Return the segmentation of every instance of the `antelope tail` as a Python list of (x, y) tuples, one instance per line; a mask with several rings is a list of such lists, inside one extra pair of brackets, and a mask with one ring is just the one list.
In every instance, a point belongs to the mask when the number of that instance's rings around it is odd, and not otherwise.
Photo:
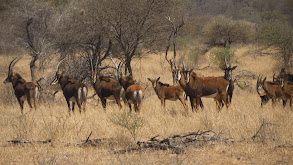
[(33, 96), (36, 100), (38, 96), (38, 92), (39, 88), (37, 86), (34, 90), (34, 95)]
[(86, 101), (88, 92), (86, 87), (82, 87), (78, 89), (78, 99), (82, 100), (81, 101), (81, 102), (85, 102)]
[(88, 92), (86, 87), (83, 87), (82, 90), (82, 99), (84, 103), (86, 101)]
[(135, 91), (134, 94), (135, 102), (139, 104), (141, 103), (142, 99), (143, 96), (141, 95), (143, 95), (142, 90), (137, 90), (139, 91)]

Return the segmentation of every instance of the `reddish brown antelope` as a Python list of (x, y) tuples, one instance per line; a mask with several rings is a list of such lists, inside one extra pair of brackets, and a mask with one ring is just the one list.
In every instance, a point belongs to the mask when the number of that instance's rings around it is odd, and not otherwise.
[(70, 105), (70, 101), (72, 101), (72, 112), (74, 112), (74, 110), (75, 102), (76, 102), (79, 108), (80, 114), (81, 112), (82, 106), (83, 104), (83, 110), (85, 113), (86, 109), (86, 105), (88, 90), (87, 86), (85, 84), (77, 82), (76, 80), (65, 75), (63, 71), (62, 70), (61, 72), (59, 67), (62, 61), (60, 61), (57, 67), (57, 69), (55, 77), (51, 84), (52, 85), (59, 83), (63, 92), (65, 98), (68, 106), (69, 113), (70, 115), (71, 110)]
[(107, 99), (111, 100), (115, 100), (119, 107), (120, 108), (122, 108), (121, 101), (120, 102), (121, 97), (124, 101), (125, 97), (125, 93), (124, 88), (120, 85), (118, 81), (114, 81), (107, 77), (101, 76), (94, 72), (92, 73), (93, 79), (93, 86), (96, 92), (101, 100), (104, 110), (106, 110), (106, 101)]
[(32, 106), (31, 100), (33, 100), (35, 111), (37, 108), (37, 104), (38, 88), (34, 83), (30, 82), (26, 82), (26, 80), (21, 77), (20, 74), (13, 72), (13, 69), (14, 65), (22, 58), (14, 58), (10, 63), (8, 69), (8, 75), (6, 79), (5, 79), (3, 83), (7, 83), (11, 82), (13, 86), (14, 92), (15, 95), (19, 103), (21, 110), (22, 115), (23, 113), (23, 104), (26, 99), (30, 108), (34, 108)]
[(175, 101), (179, 99), (186, 111), (188, 110), (187, 107), (186, 103), (184, 99), (184, 91), (181, 87), (180, 85), (174, 86), (169, 86), (169, 84), (166, 84), (162, 83), (159, 81), (160, 77), (156, 79), (147, 78), (151, 82), (154, 89), (158, 97), (161, 101), (161, 107), (162, 105), (165, 109), (165, 101), (168, 100)]
[(200, 98), (203, 97), (214, 98), (216, 101), (219, 112), (223, 106), (223, 102), (225, 104), (227, 108), (229, 107), (230, 103), (227, 96), (227, 91), (229, 86), (229, 82), (225, 79), (220, 77), (204, 77), (197, 75), (192, 69), (188, 71), (181, 71), (181, 76), (184, 76), (187, 86), (190, 90), (192, 94), (192, 95), (195, 99), (196, 105), (196, 109), (198, 109), (198, 105), (200, 104)]
[(142, 104), (142, 100), (144, 96), (143, 89), (139, 84), (136, 84), (136, 83), (131, 76), (124, 76), (120, 75), (119, 78), (119, 82), (123, 87), (125, 91), (125, 98), (127, 101), (131, 112), (131, 109), (132, 111), (131, 104), (135, 104), (134, 105), (135, 112), (140, 112)]
[(281, 83), (276, 82), (272, 82), (266, 81), (266, 77), (263, 79), (262, 79), (259, 74), (257, 81), (257, 83), (256, 88), (258, 93), (262, 100), (261, 105), (262, 106), (268, 102), (270, 98), (271, 100), (272, 98), (272, 106), (274, 107), (277, 99), (279, 98), (283, 100), (283, 106), (287, 105), (286, 104), (286, 101), (287, 99), (285, 94), (280, 84)]
[(284, 81), (283, 83), (283, 87), (282, 88), (285, 95), (286, 99), (283, 104), (285, 106), (288, 99), (290, 102), (290, 107), (292, 107), (293, 93), (293, 82), (288, 81)]

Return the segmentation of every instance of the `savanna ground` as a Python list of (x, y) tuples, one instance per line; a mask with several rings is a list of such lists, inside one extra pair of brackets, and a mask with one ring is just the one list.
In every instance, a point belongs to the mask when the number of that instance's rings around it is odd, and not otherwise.
[[(260, 108), (260, 99), (255, 90), (256, 79), (247, 78), (248, 87), (244, 89), (235, 88), (232, 104), (229, 109), (223, 108), (221, 112), (217, 112), (213, 99), (203, 99), (205, 109), (195, 113), (191, 112), (189, 103), (189, 113), (185, 112), (179, 101), (167, 101), (165, 110), (161, 108), (160, 102), (151, 86), (146, 87), (142, 110), (139, 115), (144, 121), (144, 126), (137, 130), (136, 140), (144, 141), (157, 135), (162, 139), (171, 135), (199, 131), (212, 130), (224, 138), (229, 138), (232, 142), (227, 143), (215, 142), (197, 146), (185, 148), (184, 153), (176, 154), (169, 150), (165, 151), (149, 149), (122, 154), (114, 154), (114, 150), (123, 149), (137, 145), (130, 133), (126, 129), (112, 123), (111, 119), (113, 115), (128, 111), (128, 107), (124, 106), (120, 111), (115, 103), (109, 103), (105, 113), (101, 105), (97, 100), (89, 100), (86, 113), (79, 114), (79, 111), (69, 117), (67, 110), (67, 106), (60, 91), (57, 95), (58, 102), (40, 103), (37, 111), (29, 110), (27, 103), (25, 103), (24, 115), (20, 115), (20, 109), (14, 95), (11, 94), (12, 90), (11, 84), (6, 85), (1, 83), (0, 88), (2, 92), (0, 110), (0, 148), (0, 164), (7, 164), (289, 164), (293, 163), (293, 143), (292, 138), (293, 132), (292, 125), (293, 111), (288, 107), (282, 108), (281, 103), (274, 108), (268, 103), (264, 108)], [(255, 57), (251, 51), (251, 47), (237, 48), (233, 64), (238, 66), (234, 73), (234, 76), (247, 72), (257, 75), (261, 73), (272, 79), (272, 74), (278, 70), (277, 64), (278, 60), (269, 55)], [(148, 55), (142, 59), (133, 61), (135, 79), (143, 82), (144, 88), (148, 84), (147, 77), (155, 78), (160, 76), (162, 82), (171, 83), (171, 74), (163, 55)], [(96, 147), (89, 146), (81, 147), (67, 144), (85, 140), (92, 130), (91, 139), (106, 139), (104, 143)], [(25, 57), (16, 65), (14, 70), (20, 73), (24, 78), (29, 80), (29, 57)], [(42, 144), (37, 143), (27, 144), (12, 144), (6, 141), (16, 138), (23, 138), (37, 140), (51, 139), (52, 143)], [(208, 67), (208, 69), (197, 69), (197, 73), (207, 76), (222, 76), (224, 72), (216, 67)], [(0, 75), (1, 82), (6, 78), (8, 65), (13, 56), (2, 56), (0, 67), (2, 71)], [(200, 58), (198, 68), (204, 68), (209, 65), (214, 66), (207, 54)], [(259, 138), (251, 140), (259, 129), (263, 121), (270, 124), (258, 134)]]

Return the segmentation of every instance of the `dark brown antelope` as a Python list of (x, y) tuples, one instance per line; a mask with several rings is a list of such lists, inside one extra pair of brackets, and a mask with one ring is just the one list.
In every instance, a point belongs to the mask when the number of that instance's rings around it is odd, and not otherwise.
[(234, 80), (232, 78), (232, 72), (235, 68), (236, 69), (237, 66), (233, 66), (232, 68), (231, 63), (231, 54), (229, 60), (229, 66), (226, 59), (226, 55), (225, 54), (224, 61), (225, 59), (224, 74), (225, 72), (224, 76), (224, 80), (225, 78), (228, 82), (229, 80), (229, 85), (227, 93), (228, 99), (230, 103), (231, 104), (234, 88)]
[(184, 99), (184, 91), (181, 87), (180, 85), (174, 86), (169, 86), (169, 84), (166, 84), (162, 83), (159, 81), (160, 77), (156, 79), (147, 78), (152, 84), (153, 87), (158, 97), (161, 101), (161, 106), (164, 106), (165, 109), (165, 101), (168, 100), (175, 101), (179, 99), (186, 111), (188, 110), (187, 107), (186, 103)]
[(38, 88), (34, 83), (30, 82), (26, 82), (26, 80), (21, 77), (19, 73), (13, 72), (13, 69), (14, 65), (22, 58), (15, 58), (10, 62), (8, 70), (8, 74), (7, 78), (2, 82), (5, 83), (12, 83), (14, 91), (14, 93), (19, 103), (21, 110), (22, 115), (23, 113), (23, 104), (26, 99), (30, 108), (33, 108), (32, 105), (31, 101), (33, 100), (35, 111), (37, 108), (37, 104)]
[(59, 83), (63, 92), (65, 98), (68, 106), (69, 113), (70, 115), (71, 110), (70, 105), (70, 101), (72, 101), (72, 112), (74, 112), (74, 110), (75, 102), (76, 102), (79, 108), (80, 114), (82, 107), (84, 112), (86, 111), (86, 105), (88, 90), (87, 86), (85, 84), (77, 82), (76, 80), (65, 75), (63, 71), (61, 71), (59, 67), (62, 61), (60, 61), (57, 67), (57, 69), (55, 77), (51, 84), (52, 85)]
[(227, 108), (230, 106), (230, 103), (227, 96), (228, 86), (229, 88), (229, 82), (225, 79), (221, 77), (204, 77), (197, 75), (192, 69), (188, 71), (181, 71), (181, 76), (184, 76), (187, 86), (190, 89), (192, 97), (195, 98), (196, 105), (196, 109), (198, 110), (198, 106), (200, 103), (200, 99), (201, 97), (214, 98), (217, 104), (218, 110), (220, 111), (223, 106), (223, 102), (225, 104)]
[(106, 101), (107, 99), (111, 100), (115, 100), (119, 107), (120, 108), (122, 108), (121, 101), (120, 102), (121, 98), (124, 100), (125, 100), (125, 92), (124, 88), (120, 85), (118, 81), (114, 81), (109, 78), (104, 76), (100, 76), (100, 75), (94, 72), (92, 73), (93, 79), (93, 86), (97, 94), (101, 100), (104, 110), (106, 110)]
[[(182, 73), (179, 69), (173, 69), (173, 71), (175, 74), (176, 79), (179, 83), (181, 87), (185, 92), (185, 94), (189, 97), (191, 105), (192, 110), (193, 112), (196, 108), (194, 103), (196, 102), (195, 96), (192, 95), (192, 91), (191, 90), (188, 86), (184, 78), (185, 76), (182, 74), (186, 73), (184, 69), (183, 69)], [(200, 106), (203, 110), (204, 108), (204, 106), (200, 98)]]
[(256, 86), (257, 92), (261, 98), (261, 106), (262, 106), (268, 102), (270, 98), (272, 101), (272, 106), (274, 107), (277, 99), (279, 98), (283, 100), (283, 106), (287, 105), (286, 104), (286, 101), (287, 99), (285, 94), (279, 82), (274, 82), (266, 81), (266, 77), (263, 79), (262, 79), (259, 74), (257, 81), (257, 85)]
[(281, 83), (284, 81), (291, 82), (293, 82), (293, 74), (291, 74), (291, 73), (286, 71), (285, 68), (282, 68), (278, 76), (277, 77), (278, 80), (282, 82)]
[(140, 112), (142, 104), (142, 100), (144, 96), (143, 88), (138, 84), (136, 84), (136, 83), (131, 76), (122, 76), (122, 74), (120, 74), (119, 77), (119, 82), (123, 87), (125, 91), (125, 98), (129, 106), (131, 112), (131, 109), (132, 111), (131, 104), (135, 104), (134, 105), (135, 112)]

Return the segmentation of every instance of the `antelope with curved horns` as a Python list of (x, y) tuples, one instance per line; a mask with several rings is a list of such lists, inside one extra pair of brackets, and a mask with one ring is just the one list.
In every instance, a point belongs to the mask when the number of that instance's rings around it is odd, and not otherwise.
[(236, 69), (237, 66), (233, 66), (232, 68), (231, 63), (231, 54), (229, 57), (229, 66), (228, 66), (226, 58), (226, 53), (224, 57), (225, 62), (225, 66), (224, 69), (225, 73), (224, 78), (229, 81), (229, 85), (228, 89), (227, 94), (230, 104), (231, 104), (234, 88), (234, 81), (232, 79), (232, 72), (235, 68)]
[(148, 78), (148, 79), (152, 84), (153, 87), (158, 97), (161, 101), (161, 106), (164, 106), (165, 109), (165, 101), (168, 100), (175, 101), (179, 99), (183, 106), (186, 111), (188, 110), (186, 103), (184, 99), (184, 91), (181, 87), (180, 85), (174, 86), (169, 86), (169, 84), (165, 84), (159, 81), (160, 77), (156, 78), (158, 79), (154, 79)]
[(58, 63), (57, 68), (56, 74), (51, 84), (52, 85), (59, 83), (63, 92), (63, 94), (66, 100), (68, 107), (69, 115), (71, 111), (70, 105), (70, 101), (72, 101), (72, 112), (74, 112), (74, 110), (75, 102), (76, 102), (79, 108), (80, 114), (82, 107), (84, 112), (86, 111), (86, 104), (88, 91), (88, 87), (85, 84), (77, 82), (75, 79), (68, 77), (70, 76), (65, 75), (63, 71), (60, 71), (60, 64), (65, 60), (63, 59)]
[(114, 81), (107, 77), (99, 75), (98, 73), (92, 72), (93, 80), (93, 86), (102, 103), (104, 110), (106, 110), (106, 105), (107, 99), (111, 100), (115, 100), (121, 110), (122, 107), (120, 99), (123, 98), (121, 99), (125, 100), (125, 92), (124, 88), (120, 85), (118, 81)]
[[(93, 86), (102, 103), (104, 110), (106, 110), (106, 103), (107, 99), (111, 100), (115, 100), (121, 110), (122, 107), (120, 98), (121, 99), (126, 103), (125, 96), (125, 91), (118, 81), (112, 80), (109, 78), (105, 76), (100, 75), (99, 73), (95, 73), (92, 67), (92, 78)], [(114, 67), (108, 66), (109, 68), (113, 68), (117, 70), (117, 77), (119, 76), (119, 72), (121, 64), (121, 61), (118, 66), (116, 64), (111, 55), (110, 56), (110, 57), (114, 65)]]
[(203, 97), (214, 98), (216, 101), (219, 112), (223, 106), (223, 102), (225, 104), (227, 108), (229, 107), (230, 103), (227, 96), (227, 91), (229, 86), (229, 82), (225, 79), (220, 77), (203, 77), (199, 76), (191, 69), (192, 70), (183, 71), (185, 70), (181, 71), (180, 72), (178, 79), (180, 82), (181, 77), (183, 77), (185, 81), (181, 80), (187, 87), (190, 91), (193, 98), (196, 104), (196, 108), (198, 111), (198, 106), (200, 103), (200, 98)]
[(279, 98), (283, 100), (283, 105), (285, 108), (287, 98), (279, 82), (274, 82), (266, 81), (266, 76), (263, 80), (262, 78), (263, 77), (259, 75), (257, 81), (256, 88), (257, 92), (261, 98), (261, 107), (266, 104), (269, 100), (270, 99), (272, 99), (272, 105), (274, 108), (276, 101), (276, 99)]
[(131, 104), (135, 104), (134, 105), (135, 112), (140, 112), (142, 104), (142, 100), (144, 96), (143, 88), (140, 85), (135, 82), (131, 76), (122, 76), (122, 73), (120, 73), (119, 76), (119, 82), (123, 87), (125, 91), (125, 98), (129, 106), (130, 110), (130, 112), (132, 111)]
[(27, 100), (28, 103), (30, 108), (34, 108), (32, 106), (31, 100), (33, 100), (35, 110), (37, 109), (37, 105), (38, 87), (32, 82), (26, 82), (26, 80), (21, 77), (19, 73), (13, 72), (13, 68), (14, 66), (22, 57), (18, 58), (15, 58), (10, 62), (8, 70), (8, 74), (7, 78), (3, 81), (3, 83), (7, 83), (11, 82), (13, 86), (14, 92), (15, 95), (19, 103), (21, 110), (22, 115), (23, 113), (23, 105), (25, 100)]
[[(177, 82), (178, 80), (180, 87), (181, 85), (181, 88), (185, 91), (186, 97), (189, 97), (192, 110), (193, 112), (196, 108), (194, 103), (196, 102), (195, 98), (192, 94), (191, 90), (187, 85), (186, 81), (183, 79), (181, 78), (184, 77), (181, 73), (179, 69), (172, 68), (174, 69), (171, 71), (175, 73), (175, 78)], [(200, 106), (203, 110), (204, 108), (204, 106), (201, 99), (200, 100)], [(183, 67), (182, 71), (185, 71), (186, 70), (185, 65), (183, 60)]]

